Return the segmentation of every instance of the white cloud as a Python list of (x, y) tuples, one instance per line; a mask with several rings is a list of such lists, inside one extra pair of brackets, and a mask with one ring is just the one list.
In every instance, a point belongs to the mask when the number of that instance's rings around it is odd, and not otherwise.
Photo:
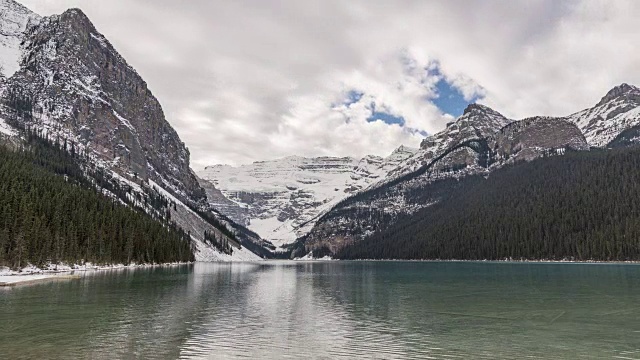
[[(401, 144), (416, 146), (422, 137), (411, 129), (438, 132), (450, 118), (444, 115), (428, 100), (436, 96), (434, 87), (440, 75), (422, 71), (437, 62), (442, 76), (459, 88), (467, 100), (484, 94), (483, 102), (508, 116), (518, 118), (539, 114), (565, 115), (594, 104), (609, 88), (622, 82), (640, 84), (640, 73), (636, 71), (640, 53), (635, 44), (639, 34), (640, 2), (628, 1), (574, 1), (534, 0), (525, 2), (485, 1), (334, 1), (330, 0), (236, 1), (109, 0), (24, 0), (25, 4), (41, 14), (58, 13), (69, 7), (81, 7), (131, 64), (136, 67), (164, 106), (168, 119), (191, 149), (194, 168), (217, 162), (242, 163), (291, 155), (385, 155)], [(372, 104), (406, 120), (405, 127), (367, 121)], [(345, 98), (352, 89), (364, 94), (358, 102), (344, 106)]]

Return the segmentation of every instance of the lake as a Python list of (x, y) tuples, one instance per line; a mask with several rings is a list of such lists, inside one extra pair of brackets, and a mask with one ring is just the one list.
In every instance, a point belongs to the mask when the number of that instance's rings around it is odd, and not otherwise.
[(198, 263), (194, 265), (106, 271), (85, 274), (79, 279), (0, 289), (0, 357), (5, 359), (36, 358), (58, 359), (81, 358), (101, 359), (124, 358), (160, 359), (191, 358), (273, 358), (381, 359), (526, 358), (564, 359), (569, 358), (640, 358), (640, 265), (453, 262), (280, 262), (257, 263)]

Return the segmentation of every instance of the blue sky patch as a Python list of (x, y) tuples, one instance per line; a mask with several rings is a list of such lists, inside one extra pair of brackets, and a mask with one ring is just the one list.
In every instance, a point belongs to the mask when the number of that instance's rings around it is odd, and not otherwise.
[(373, 111), (372, 115), (367, 118), (367, 122), (372, 122), (380, 120), (388, 124), (397, 124), (401, 126), (405, 126), (405, 119), (402, 117), (398, 117), (391, 114), (385, 112)]
[(446, 80), (444, 75), (440, 71), (439, 63), (435, 62), (431, 68), (426, 69), (430, 75), (439, 77), (440, 79), (436, 84), (436, 91), (437, 97), (429, 100), (435, 104), (441, 112), (451, 115), (456, 118), (462, 115), (464, 110), (469, 104), (474, 103), (482, 97), (480, 96), (475, 96), (469, 100), (465, 100), (464, 96), (461, 91), (452, 84)]
[(384, 111), (380, 111), (376, 109), (375, 103), (371, 103), (372, 114), (367, 118), (367, 122), (372, 122), (380, 120), (390, 125), (393, 124), (397, 124), (401, 127), (405, 125), (405, 118), (396, 116)]
[(347, 106), (359, 102), (361, 98), (365, 95), (361, 92), (355, 90), (351, 90), (347, 93), (347, 97), (344, 104)]
[(479, 98), (475, 97), (468, 101), (466, 101), (462, 93), (455, 87), (444, 79), (440, 79), (436, 85), (436, 90), (439, 97), (432, 99), (433, 103), (444, 113), (449, 114), (455, 117), (458, 117), (463, 114), (464, 109), (471, 103), (475, 103)]
[[(431, 79), (435, 76), (438, 80), (435, 86), (435, 94), (433, 98), (425, 99), (426, 102), (432, 102), (442, 113), (451, 115), (455, 118), (461, 116), (468, 105), (482, 98), (482, 95), (478, 95), (466, 101), (460, 89), (459, 89), (446, 79), (446, 77), (441, 73), (438, 62), (430, 66), (423, 69)], [(387, 124), (396, 124), (404, 128), (406, 122), (403, 117), (392, 114), (386, 106), (376, 107), (376, 103), (374, 102), (366, 107), (371, 111), (371, 115), (367, 118), (367, 122), (382, 121)], [(346, 94), (343, 104), (348, 107), (353, 104), (361, 102), (365, 94), (355, 89), (351, 89)], [(416, 65), (407, 61), (406, 67), (411, 67)]]

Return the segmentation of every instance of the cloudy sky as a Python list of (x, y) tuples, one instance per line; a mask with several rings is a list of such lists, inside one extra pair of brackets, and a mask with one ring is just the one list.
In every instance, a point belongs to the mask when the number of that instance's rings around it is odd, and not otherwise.
[(99, 29), (141, 74), (164, 107), (168, 119), (191, 150), (194, 169), (217, 163), (240, 164), (292, 155), (386, 155), (399, 145), (417, 146), (425, 135), (439, 131), (471, 102), (483, 103), (514, 119), (535, 115), (566, 115), (595, 104), (610, 88), (623, 82), (640, 85), (640, 25), (640, 1), (488, 1), (262, 0), (248, 1), (188, 0), (18, 0), (42, 15), (59, 13), (70, 7), (81, 7)]

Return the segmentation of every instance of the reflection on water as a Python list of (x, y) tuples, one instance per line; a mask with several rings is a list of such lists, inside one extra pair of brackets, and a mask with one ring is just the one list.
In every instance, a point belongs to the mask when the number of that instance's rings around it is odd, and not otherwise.
[(0, 347), (3, 358), (145, 358), (302, 358), (486, 358), (640, 358), (640, 265), (616, 265), (377, 262), (266, 262), (262, 263), (199, 263), (192, 266), (110, 271), (87, 274), (79, 280), (13, 288), (0, 292)]

